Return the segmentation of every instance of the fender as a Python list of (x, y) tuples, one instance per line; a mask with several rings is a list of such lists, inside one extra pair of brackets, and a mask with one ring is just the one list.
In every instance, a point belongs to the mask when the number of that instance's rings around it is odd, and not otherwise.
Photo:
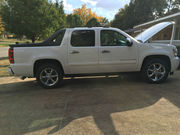
[(148, 57), (155, 56), (156, 57), (161, 56), (165, 56), (169, 58), (170, 62), (171, 65), (171, 56), (167, 50), (162, 49), (154, 50), (156, 49), (152, 49), (147, 51), (142, 52), (139, 56), (138, 71), (140, 71), (142, 67), (144, 60)]

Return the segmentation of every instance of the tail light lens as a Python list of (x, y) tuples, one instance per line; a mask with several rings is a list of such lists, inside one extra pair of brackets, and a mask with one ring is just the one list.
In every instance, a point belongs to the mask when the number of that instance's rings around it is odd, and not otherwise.
[(13, 48), (9, 48), (8, 54), (9, 56), (9, 60), (10, 64), (14, 64), (14, 52)]

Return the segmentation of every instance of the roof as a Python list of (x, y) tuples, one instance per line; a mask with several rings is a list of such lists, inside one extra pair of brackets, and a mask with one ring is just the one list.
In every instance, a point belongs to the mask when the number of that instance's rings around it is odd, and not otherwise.
[(174, 17), (180, 16), (180, 12), (167, 16), (163, 17), (149, 22), (145, 23), (135, 26), (133, 27), (136, 29), (140, 27), (141, 27), (155, 23), (168, 20), (169, 19), (176, 18)]
[(67, 28), (65, 29), (72, 30), (118, 30), (123, 31), (118, 28), (112, 27), (76, 27), (74, 28)]
[(66, 28), (69, 29), (73, 30), (76, 29), (74, 30), (79, 29), (77, 30), (81, 29), (79, 30), (90, 29), (109, 29), (107, 28), (112, 29), (114, 28), (112, 27), (76, 27), (72, 28)]

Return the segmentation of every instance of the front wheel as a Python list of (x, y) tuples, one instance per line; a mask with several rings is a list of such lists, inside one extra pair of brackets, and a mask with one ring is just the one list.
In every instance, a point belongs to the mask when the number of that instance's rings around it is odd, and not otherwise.
[(148, 60), (143, 67), (142, 72), (144, 77), (148, 82), (153, 83), (160, 83), (164, 82), (167, 78), (169, 74), (170, 70), (170, 68), (167, 62), (163, 60), (159, 59), (154, 59), (156, 58), (149, 60)]
[(62, 78), (62, 74), (61, 72), (57, 66), (53, 64), (44, 64), (40, 66), (37, 70), (36, 74), (36, 78), (38, 82), (42, 87), (47, 88), (54, 88), (58, 86), (61, 82), (63, 77)]

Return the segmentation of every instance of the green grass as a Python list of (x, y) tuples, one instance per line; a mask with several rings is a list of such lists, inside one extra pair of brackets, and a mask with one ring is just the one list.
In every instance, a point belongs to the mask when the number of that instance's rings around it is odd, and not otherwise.
[(24, 40), (12, 39), (0, 39), (0, 47), (10, 46), (8, 45), (13, 44), (15, 44), (17, 42), (22, 43), (26, 43), (27, 42), (31, 43), (31, 40), (23, 39)]
[(7, 59), (3, 59), (1, 60), (0, 61), (0, 77), (4, 77), (9, 76), (8, 70), (9, 64), (9, 60)]

